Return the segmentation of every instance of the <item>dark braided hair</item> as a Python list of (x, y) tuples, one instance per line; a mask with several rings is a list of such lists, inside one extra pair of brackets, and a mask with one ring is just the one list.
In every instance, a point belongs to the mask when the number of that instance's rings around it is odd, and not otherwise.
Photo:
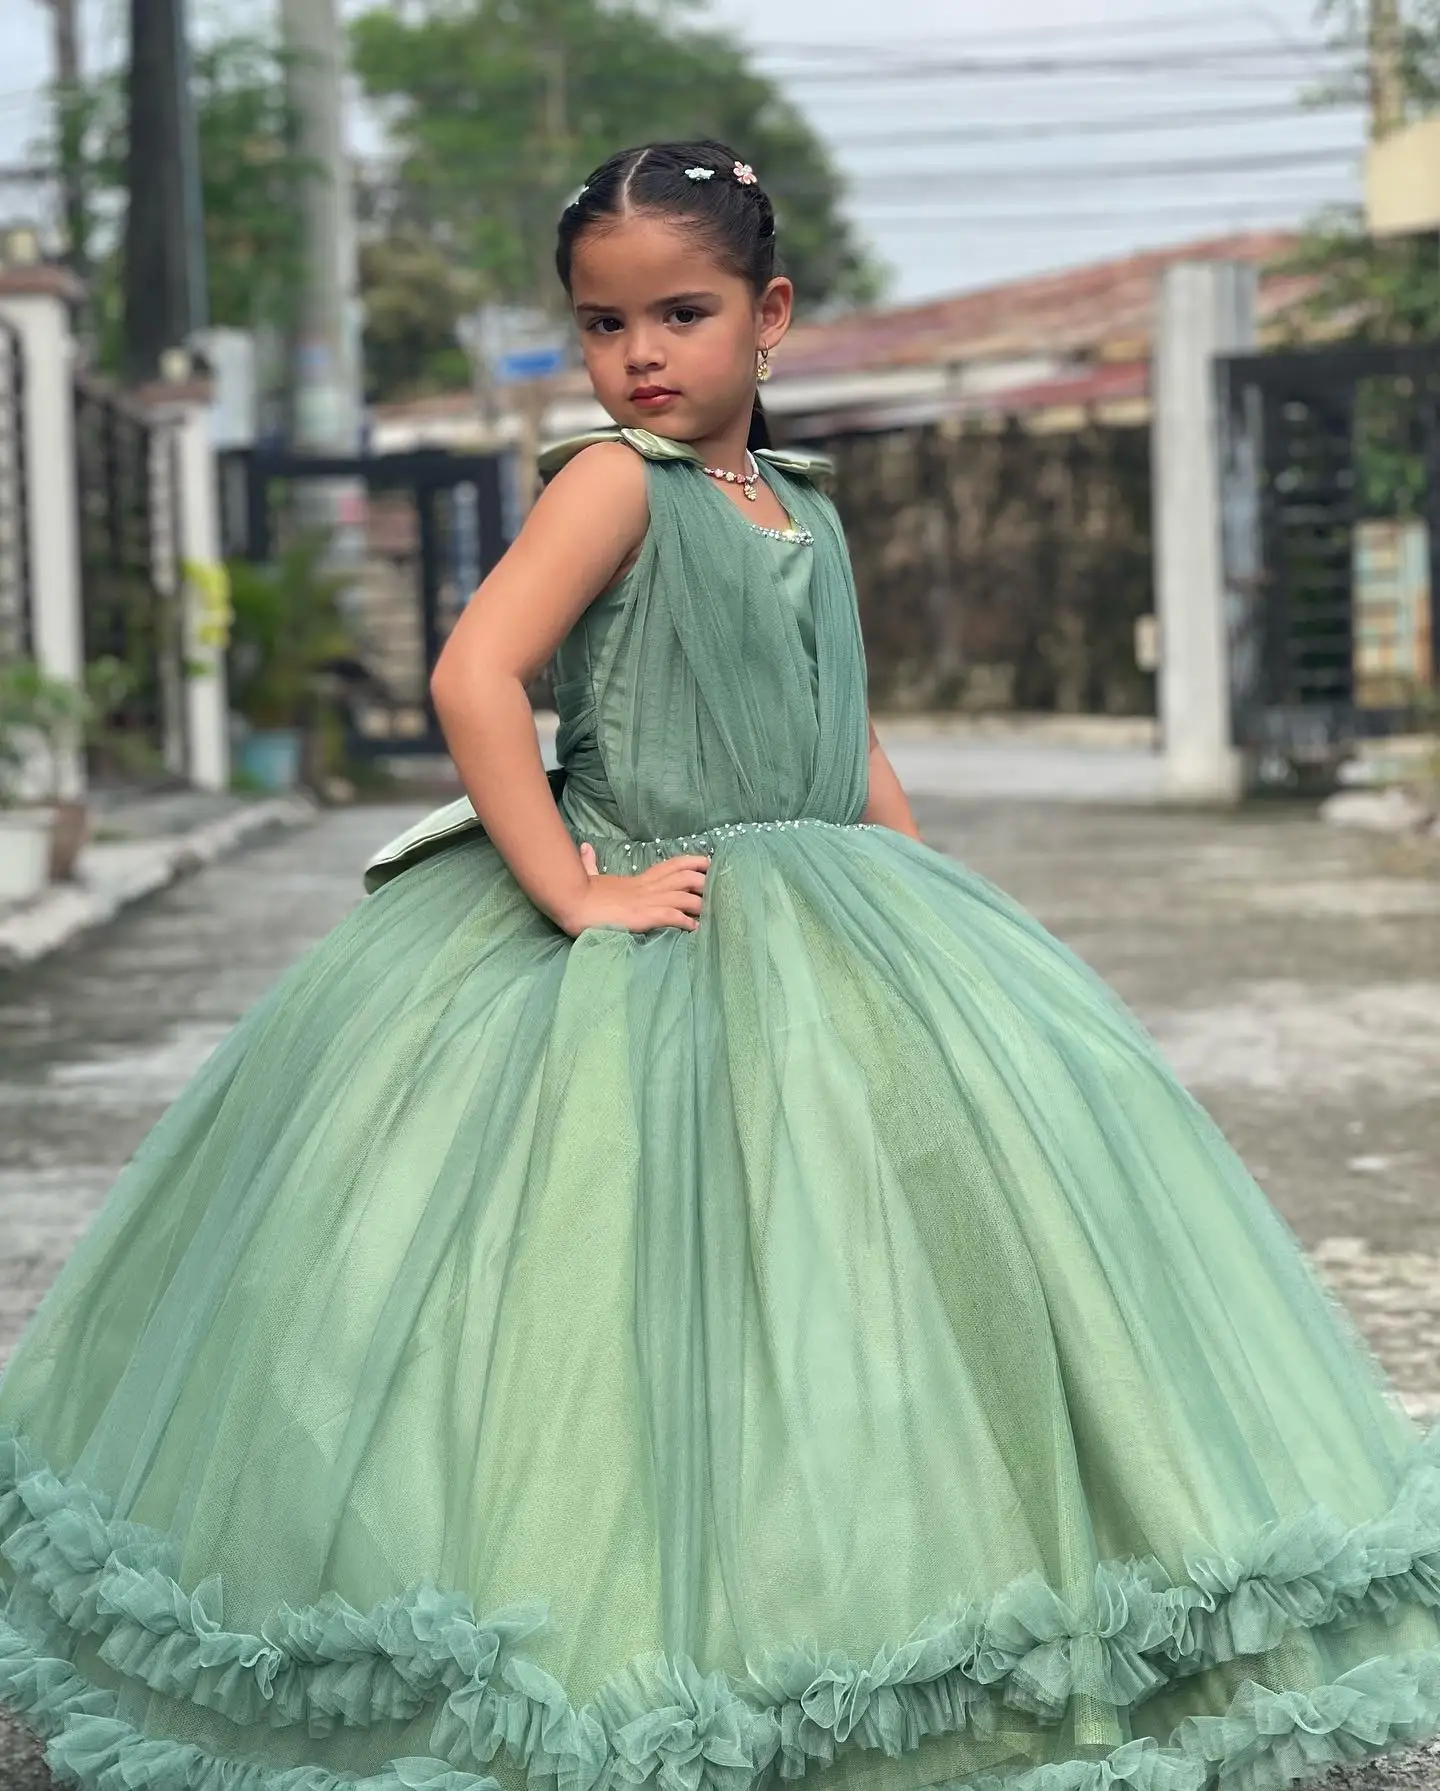
[[(778, 271), (773, 206), (759, 184), (740, 183), (733, 171), (741, 159), (724, 143), (708, 141), (656, 143), (620, 151), (594, 170), (559, 219), (555, 266), (566, 293), (570, 292), (574, 248), (580, 236), (591, 226), (637, 211), (672, 219), (693, 231), (726, 270), (745, 280), (758, 296)], [(772, 445), (757, 391), (747, 444), (753, 449)], [(691, 179), (684, 171), (698, 166), (714, 170), (710, 179)]]

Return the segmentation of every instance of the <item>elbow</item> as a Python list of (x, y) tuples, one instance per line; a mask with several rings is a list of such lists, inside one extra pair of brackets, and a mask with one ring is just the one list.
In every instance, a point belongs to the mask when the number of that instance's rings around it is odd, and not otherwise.
[(430, 698), (437, 715), (441, 715), (458, 700), (462, 688), (473, 689), (478, 677), (483, 675), (483, 662), (472, 650), (462, 655), (457, 649), (458, 643), (447, 641), (437, 656), (428, 681)]
[(512, 684), (524, 690), (524, 679), (484, 657), (471, 653), (462, 661), (443, 648), (429, 677), (429, 694), (436, 716), (443, 722), (447, 715), (463, 707), (473, 707), (480, 692), (495, 694), (499, 687)]
[(428, 684), (431, 703), (437, 717), (443, 718), (449, 708), (453, 683), (453, 674), (447, 664), (443, 650), (431, 672)]

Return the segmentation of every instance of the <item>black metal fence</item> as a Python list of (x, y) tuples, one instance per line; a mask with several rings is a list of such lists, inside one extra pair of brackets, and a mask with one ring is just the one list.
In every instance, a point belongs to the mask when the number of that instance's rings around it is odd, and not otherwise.
[(86, 661), (113, 656), (129, 670), (131, 686), (110, 726), (117, 745), (106, 751), (92, 752), (91, 775), (102, 780), (122, 770), (131, 779), (141, 772), (158, 781), (183, 781), (188, 762), (184, 677), (179, 463), (174, 426), (150, 418), (102, 387), (82, 380), (77, 384), (75, 412), (83, 631)]
[(221, 464), (221, 537), (226, 557), (268, 563), (307, 530), (305, 492), (325, 483), (332, 487), (328, 510), (341, 524), (331, 561), (346, 586), (340, 603), (351, 648), (330, 664), (343, 698), (348, 750), (367, 757), (443, 754), (445, 746), (430, 699), (429, 676), (446, 638), (472, 593), (504, 551), (503, 459), (494, 455), (464, 455), (433, 448), (369, 456), (328, 458), (260, 448), (226, 455)]
[(1237, 745), (1291, 759), (1325, 759), (1348, 741), (1415, 726), (1440, 671), (1433, 614), (1440, 577), (1440, 343), (1389, 347), (1323, 348), (1231, 358), (1221, 368), (1226, 493), (1223, 517)]
[(31, 657), (34, 651), (29, 542), (29, 512), (25, 423), (26, 415), (25, 364), (23, 341), (17, 329), (0, 318), (0, 662)]

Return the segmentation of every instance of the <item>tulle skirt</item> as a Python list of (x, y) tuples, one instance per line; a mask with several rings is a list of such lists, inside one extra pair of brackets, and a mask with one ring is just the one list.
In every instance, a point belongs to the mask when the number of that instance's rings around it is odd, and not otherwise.
[(982, 878), (890, 830), (811, 823), (717, 834), (701, 929), (565, 936), (530, 904), (484, 838), (464, 837), (367, 898), (245, 1016), (149, 1135), (31, 1322), (0, 1388), (0, 1696), (47, 1736), (55, 1770), (93, 1791), (323, 1791), (357, 1778), (368, 1788), (740, 1791), (803, 1775), (824, 1786), (1197, 1789), (1211, 1781), (1263, 1791), (1440, 1728), (1440, 1432), (1422, 1438), (1284, 1223), (1120, 1002), (1071, 953)]

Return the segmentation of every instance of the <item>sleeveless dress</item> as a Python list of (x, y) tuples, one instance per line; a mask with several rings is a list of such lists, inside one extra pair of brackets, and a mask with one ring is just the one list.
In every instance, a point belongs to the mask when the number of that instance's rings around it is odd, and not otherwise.
[(788, 1780), (874, 1791), (966, 1783), (994, 1791), (1268, 1791), (1440, 1728), (1440, 1440), (1420, 1433), (1286, 1226), (1122, 1005), (1081, 962), (985, 880), (910, 838), (866, 824), (866, 674), (839, 522), (803, 458), (768, 456), (763, 473), (810, 542), (760, 533), (675, 442), (625, 433), (646, 461), (651, 522), (637, 563), (589, 608), (559, 651), (560, 809), (612, 872), (701, 845), (714, 854), (699, 931), (594, 929), (572, 940), (531, 904), (461, 803), (376, 855), (367, 897), (241, 1020), (143, 1142), (29, 1325), (0, 1385), (0, 1699), (46, 1737), (55, 1772), (89, 1791), (754, 1791)]

